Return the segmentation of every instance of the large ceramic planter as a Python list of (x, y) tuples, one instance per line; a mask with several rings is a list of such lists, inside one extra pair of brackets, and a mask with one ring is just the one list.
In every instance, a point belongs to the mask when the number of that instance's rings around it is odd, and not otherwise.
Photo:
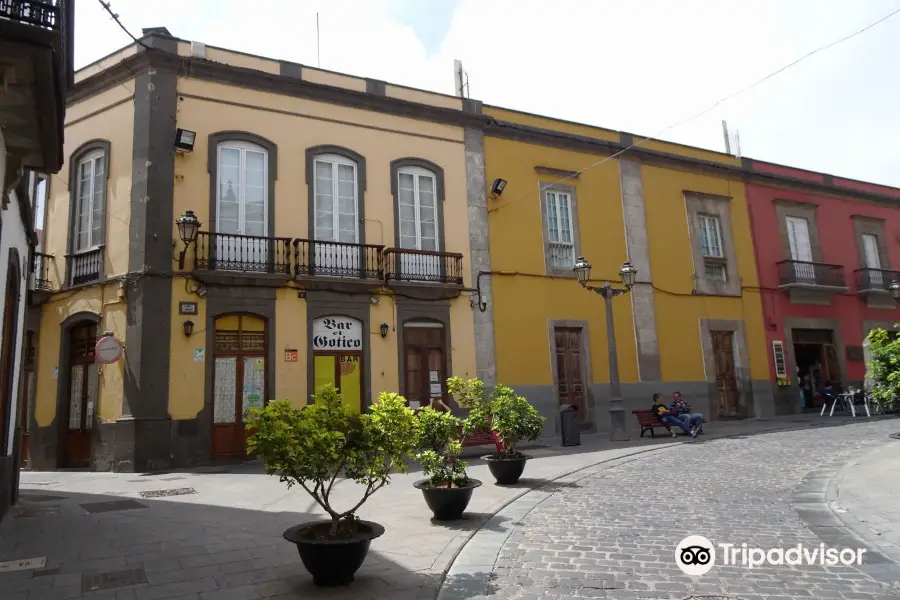
[(363, 563), (369, 549), (372, 540), (384, 534), (384, 528), (377, 523), (359, 520), (360, 531), (353, 536), (346, 539), (320, 539), (310, 534), (326, 526), (330, 526), (331, 521), (321, 521), (294, 526), (284, 532), (283, 537), (297, 546), (298, 552), (307, 571), (313, 576), (314, 584), (320, 586), (332, 586), (348, 584), (353, 581), (355, 573)]
[(435, 520), (447, 521), (459, 519), (469, 504), (474, 489), (481, 486), (481, 481), (470, 478), (467, 486), (447, 488), (443, 487), (432, 487), (428, 479), (420, 480), (414, 483), (415, 487), (421, 490), (428, 506), (431, 510)]
[(499, 458), (494, 455), (489, 455), (482, 457), (488, 464), (490, 472), (494, 477), (497, 484), (502, 485), (509, 485), (517, 483), (521, 476), (524, 470), (526, 461), (531, 457), (521, 454), (513, 458)]

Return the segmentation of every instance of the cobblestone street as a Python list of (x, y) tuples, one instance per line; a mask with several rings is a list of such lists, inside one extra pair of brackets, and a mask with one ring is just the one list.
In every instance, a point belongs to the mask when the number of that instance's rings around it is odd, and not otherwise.
[[(507, 510), (513, 525), (482, 591), (461, 579), (478, 580), (478, 552), (490, 554), (477, 535), (456, 561), (462, 564), (451, 571), (441, 598), (471, 597), (482, 594), (501, 598), (535, 600), (540, 597), (641, 598), (734, 598), (752, 600), (897, 598), (900, 594), (896, 565), (875, 550), (851, 536), (825, 504), (825, 489), (843, 463), (881, 447), (898, 443), (887, 436), (898, 427), (896, 420), (842, 427), (801, 430), (688, 444), (663, 452), (649, 453), (574, 481), (541, 499), (529, 512), (516, 511), (514, 502)], [(762, 548), (817, 547), (823, 543), (830, 547), (869, 548), (862, 566), (763, 566), (754, 568), (723, 566), (719, 557), (710, 573), (693, 578), (683, 574), (674, 561), (675, 545), (688, 535), (702, 535), (714, 542)]]

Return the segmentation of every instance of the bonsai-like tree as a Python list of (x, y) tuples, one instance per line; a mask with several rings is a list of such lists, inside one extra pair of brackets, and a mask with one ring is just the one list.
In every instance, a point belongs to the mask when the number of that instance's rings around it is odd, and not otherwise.
[(498, 383), (488, 395), (482, 382), (476, 378), (465, 380), (456, 377), (448, 379), (448, 389), (456, 398), (461, 407), (469, 409), (469, 417), (465, 420), (463, 429), (465, 435), (480, 429), (490, 429), (496, 438), (497, 458), (511, 458), (521, 456), (516, 447), (522, 441), (532, 441), (538, 439), (546, 419), (522, 396), (517, 395), (513, 389)]
[(416, 459), (421, 462), (425, 475), (429, 477), (429, 482), (432, 487), (461, 487), (470, 483), (466, 472), (467, 462), (460, 459), (462, 448), (460, 437), (460, 420), (450, 413), (435, 410), (430, 407), (425, 407), (418, 412), (419, 430), (418, 446), (424, 449), (416, 454)]
[[(288, 488), (299, 484), (332, 519), (327, 538), (349, 538), (359, 530), (355, 513), (374, 493), (389, 483), (392, 473), (408, 471), (407, 459), (415, 449), (417, 428), (414, 412), (408, 407), (405, 399), (394, 393), (382, 393), (366, 414), (352, 414), (333, 385), (329, 384), (320, 388), (311, 405), (297, 409), (287, 400), (274, 400), (262, 409), (252, 409), (248, 425), (248, 452), (262, 458), (267, 474), (278, 474)], [(337, 478), (342, 475), (365, 487), (362, 498), (348, 510), (338, 511), (332, 505), (332, 491)]]
[(900, 337), (893, 335), (881, 328), (870, 331), (868, 335), (869, 348), (871, 353), (871, 359), (867, 366), (870, 368), (873, 386), (871, 391), (874, 399), (887, 409), (894, 411), (900, 409)]

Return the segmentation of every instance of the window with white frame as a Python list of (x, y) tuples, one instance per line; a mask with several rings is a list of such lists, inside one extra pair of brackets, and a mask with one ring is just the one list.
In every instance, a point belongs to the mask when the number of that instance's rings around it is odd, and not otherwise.
[(705, 278), (714, 281), (727, 281), (727, 266), (723, 247), (719, 217), (711, 215), (701, 214), (698, 217), (698, 227), (700, 234), (700, 244), (701, 254), (704, 258)]
[(268, 154), (265, 149), (252, 143), (240, 141), (226, 141), (218, 145), (218, 160), (217, 233), (227, 235), (242, 235), (264, 237), (269, 236), (268, 225)]
[(432, 172), (420, 167), (401, 167), (398, 172), (399, 238), (401, 248), (432, 251), (440, 251), (438, 236), (438, 221), (436, 191), (436, 178)]
[(339, 155), (326, 154), (318, 156), (314, 159), (315, 189), (314, 211), (315, 239), (319, 241), (333, 241), (358, 244), (357, 166), (354, 161)]
[(75, 203), (74, 241), (73, 248), (75, 253), (84, 252), (95, 248), (103, 244), (104, 226), (104, 213), (106, 181), (106, 154), (101, 150), (96, 150), (81, 158), (77, 166), (77, 183)]
[(550, 256), (550, 265), (551, 269), (571, 270), (575, 262), (575, 250), (571, 200), (571, 195), (566, 192), (551, 190), (545, 190), (548, 241)]

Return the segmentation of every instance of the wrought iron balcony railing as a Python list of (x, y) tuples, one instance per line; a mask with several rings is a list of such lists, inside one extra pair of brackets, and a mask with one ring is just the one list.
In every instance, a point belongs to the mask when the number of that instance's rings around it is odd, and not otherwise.
[(429, 282), (455, 284), (463, 284), (462, 267), (462, 254), (454, 253), (394, 248), (390, 248), (384, 251), (386, 267), (386, 279), (390, 280), (420, 282)]
[(59, 32), (62, 28), (62, 14), (61, 7), (63, 3), (59, 0), (0, 0), (0, 18), (3, 18)]
[(32, 272), (33, 289), (44, 291), (53, 291), (53, 285), (50, 279), (50, 267), (54, 260), (54, 255), (36, 252), (33, 259)]
[(780, 285), (802, 285), (846, 288), (846, 281), (843, 266), (838, 265), (801, 261), (787, 260), (777, 263)]
[(300, 239), (293, 240), (295, 275), (341, 277), (365, 279), (384, 279), (383, 259), (382, 254), (385, 246), (376, 245)]
[(891, 284), (895, 281), (900, 281), (900, 272), (896, 271), (879, 269), (864, 268), (855, 271), (857, 289), (861, 291), (868, 290), (878, 290), (889, 291)]
[(224, 271), (254, 273), (284, 274), (291, 275), (291, 238), (253, 236), (237, 234), (198, 232), (196, 243), (196, 253), (195, 268), (214, 271)]
[(66, 256), (68, 279), (70, 285), (78, 285), (88, 283), (99, 280), (103, 272), (104, 262), (104, 246), (101, 246), (85, 251), (72, 254)]

